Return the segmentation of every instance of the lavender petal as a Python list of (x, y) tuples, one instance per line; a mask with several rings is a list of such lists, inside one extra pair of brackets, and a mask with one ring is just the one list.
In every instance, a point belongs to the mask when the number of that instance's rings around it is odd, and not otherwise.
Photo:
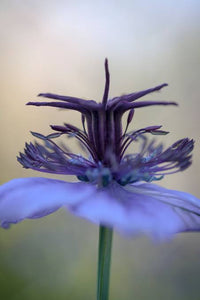
[(102, 224), (106, 226), (111, 227), (126, 235), (137, 235), (143, 233), (161, 239), (168, 239), (176, 233), (187, 231), (193, 231), (200, 230), (200, 200), (189, 194), (181, 192), (165, 189), (153, 184), (141, 184), (129, 185), (122, 187), (114, 183), (109, 187), (98, 190), (95, 196), (95, 199), (90, 197), (81, 202), (68, 206), (72, 213), (98, 224)]
[(94, 186), (83, 183), (69, 183), (64, 181), (44, 178), (37, 177), (33, 178), (21, 178), (12, 180), (4, 185), (0, 186), (0, 222), (2, 227), (7, 228), (12, 223), (17, 223), (27, 218), (29, 219), (40, 218), (52, 213), (59, 209), (64, 205), (68, 205), (89, 197), (95, 190)]

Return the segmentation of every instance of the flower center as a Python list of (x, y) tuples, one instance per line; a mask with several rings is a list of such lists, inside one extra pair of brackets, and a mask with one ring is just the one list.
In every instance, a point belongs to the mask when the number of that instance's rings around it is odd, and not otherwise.
[(121, 140), (122, 132), (121, 117), (120, 113), (112, 111), (112, 110), (104, 108), (101, 104), (98, 111), (93, 111), (91, 114), (91, 120), (88, 120), (87, 124), (88, 130), (88, 136), (91, 143), (95, 146), (95, 150), (99, 161), (101, 161), (103, 165), (110, 167), (114, 161), (119, 162), (120, 160), (120, 154)]
[[(136, 101), (140, 98), (153, 92), (158, 91), (168, 84), (165, 83), (150, 89), (116, 97), (108, 100), (110, 80), (107, 58), (105, 61), (105, 87), (102, 102), (98, 103), (93, 100), (86, 100), (74, 97), (57, 95), (49, 93), (39, 94), (39, 96), (60, 101), (48, 102), (29, 102), (28, 105), (41, 106), (48, 106), (75, 110), (81, 113), (82, 119), (83, 130), (80, 129), (70, 124), (64, 124), (64, 126), (50, 125), (55, 132), (47, 136), (37, 133), (31, 133), (36, 137), (43, 140), (44, 146), (38, 143), (32, 144), (26, 144), (25, 153), (21, 153), (17, 160), (26, 168), (31, 168), (35, 170), (49, 173), (75, 175), (82, 181), (88, 181), (98, 185), (105, 186), (116, 180), (119, 184), (124, 185), (140, 181), (149, 181), (161, 179), (165, 174), (169, 174), (186, 169), (191, 163), (191, 152), (193, 148), (194, 141), (186, 138), (178, 141), (164, 151), (162, 145), (156, 145), (154, 141), (149, 142), (145, 134), (150, 133), (156, 135), (160, 134), (163, 135), (169, 133), (160, 129), (163, 126), (150, 126), (134, 131), (127, 133), (128, 127), (133, 118), (134, 112), (137, 108), (155, 105), (178, 105), (174, 102), (156, 101)], [(53, 139), (62, 135), (66, 135), (75, 137), (87, 151), (87, 158), (76, 154), (70, 151), (68, 147), (55, 143)], [(133, 142), (141, 141), (141, 146), (137, 153), (131, 154), (126, 154), (127, 149)], [(122, 117), (125, 112), (129, 112), (125, 129), (126, 130), (122, 130)]]

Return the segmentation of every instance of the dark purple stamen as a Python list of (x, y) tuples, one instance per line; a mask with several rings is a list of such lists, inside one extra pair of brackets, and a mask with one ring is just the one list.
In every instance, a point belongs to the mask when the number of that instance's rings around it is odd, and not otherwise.
[[(86, 100), (74, 97), (64, 96), (48, 93), (38, 94), (42, 97), (57, 100), (56, 102), (30, 102), (26, 105), (43, 106), (48, 106), (75, 110), (81, 112), (83, 130), (69, 124), (63, 124), (65, 126), (51, 125), (51, 128), (57, 132), (46, 136), (36, 133), (31, 133), (36, 137), (43, 140), (44, 146), (37, 143), (33, 144), (26, 144), (25, 153), (21, 153), (17, 160), (26, 168), (31, 168), (35, 170), (59, 174), (72, 174), (85, 181), (92, 181), (97, 184), (100, 178), (108, 183), (114, 179), (123, 185), (141, 180), (146, 181), (159, 180), (163, 175), (183, 170), (191, 164), (191, 152), (194, 144), (193, 140), (185, 139), (180, 140), (164, 151), (161, 145), (155, 146), (153, 141), (149, 143), (145, 134), (164, 135), (169, 132), (161, 130), (161, 126), (150, 126), (134, 131), (127, 133), (128, 127), (132, 121), (134, 113), (136, 108), (158, 105), (178, 105), (174, 102), (154, 101), (146, 101), (134, 102), (140, 98), (153, 92), (159, 91), (168, 84), (165, 83), (153, 88), (125, 95), (108, 100), (110, 81), (110, 76), (108, 66), (108, 61), (106, 58), (105, 63), (105, 87), (102, 102), (98, 103), (93, 100)], [(86, 150), (90, 157), (87, 159), (79, 155), (74, 154), (63, 145), (60, 146), (52, 140), (62, 135), (72, 136), (76, 138)], [(126, 155), (127, 150), (132, 143), (141, 141), (141, 149), (139, 153)], [(122, 118), (125, 111), (129, 111), (124, 133), (122, 129)]]
[(110, 81), (110, 76), (108, 66), (108, 61), (106, 57), (105, 62), (105, 79), (106, 77), (105, 86), (104, 93), (102, 103), (104, 107), (105, 108), (106, 108), (107, 100), (108, 100), (108, 96)]

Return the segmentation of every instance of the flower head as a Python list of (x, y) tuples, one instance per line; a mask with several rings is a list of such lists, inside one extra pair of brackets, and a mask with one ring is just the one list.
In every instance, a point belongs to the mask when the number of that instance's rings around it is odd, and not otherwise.
[[(20, 153), (18, 160), (24, 167), (47, 173), (74, 175), (78, 178), (79, 182), (73, 183), (57, 180), (41, 178), (32, 178), (16, 179), (0, 187), (0, 218), (2, 226), (6, 227), (11, 223), (16, 223), (26, 218), (38, 218), (51, 213), (63, 206), (67, 207), (73, 213), (99, 224), (115, 228), (119, 231), (129, 234), (141, 232), (162, 236), (168, 236), (177, 232), (199, 229), (200, 201), (194, 197), (186, 193), (169, 190), (160, 187), (150, 182), (161, 180), (163, 176), (184, 170), (191, 164), (191, 153), (195, 142), (187, 138), (179, 140), (165, 150), (162, 144), (156, 144), (155, 140), (149, 139), (149, 135), (165, 135), (169, 132), (162, 130), (160, 125), (148, 126), (141, 129), (128, 132), (129, 125), (132, 121), (136, 109), (143, 107), (155, 105), (178, 105), (174, 102), (154, 101), (137, 101), (143, 96), (160, 90), (168, 84), (162, 84), (153, 88), (138, 92), (113, 98), (108, 100), (110, 79), (107, 58), (105, 64), (106, 82), (102, 102), (98, 103), (93, 100), (85, 100), (78, 98), (47, 93), (38, 94), (42, 97), (57, 100), (52, 102), (29, 102), (28, 105), (41, 106), (49, 106), (80, 111), (82, 119), (82, 130), (68, 123), (61, 125), (50, 125), (54, 132), (46, 136), (39, 133), (32, 132), (33, 136), (39, 138), (44, 143), (26, 144), (24, 153)], [(67, 136), (76, 138), (85, 150), (86, 156), (74, 154), (67, 145), (55, 142), (60, 136)], [(140, 149), (133, 154), (128, 153), (130, 145), (140, 144)], [(125, 112), (128, 112), (125, 129), (122, 126), (122, 118)]]

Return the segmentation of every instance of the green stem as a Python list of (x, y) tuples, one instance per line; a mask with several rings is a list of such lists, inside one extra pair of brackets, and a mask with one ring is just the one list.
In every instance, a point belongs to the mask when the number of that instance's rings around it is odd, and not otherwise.
[(98, 267), (98, 271), (97, 292), (97, 300), (108, 300), (109, 290), (109, 284), (111, 256), (112, 244), (112, 240), (113, 230), (109, 228), (100, 225), (99, 230), (99, 238)]

